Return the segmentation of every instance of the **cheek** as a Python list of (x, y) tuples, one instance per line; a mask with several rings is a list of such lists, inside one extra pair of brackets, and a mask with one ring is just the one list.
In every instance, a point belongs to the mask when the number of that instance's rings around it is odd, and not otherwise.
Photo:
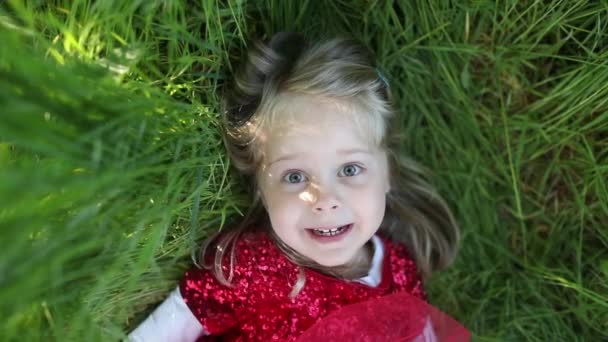
[(355, 201), (357, 207), (367, 213), (368, 215), (375, 216), (383, 214), (383, 211), (385, 207), (386, 199), (386, 195), (382, 188), (375, 187), (372, 191), (368, 191), (363, 194), (357, 197)]
[(350, 201), (354, 207), (356, 207), (358, 212), (368, 221), (375, 221), (382, 220), (384, 216), (386, 203), (386, 190), (385, 183), (382, 179), (381, 180), (373, 181), (360, 187), (353, 187), (351, 192), (347, 198), (353, 199)]
[(292, 221), (295, 216), (298, 206), (297, 200), (295, 199), (293, 194), (289, 194), (281, 192), (270, 192), (264, 194), (266, 204), (265, 206), (273, 225), (282, 226), (291, 221)]
[(270, 210), (284, 206), (287, 199), (286, 193), (270, 187), (263, 190), (262, 193), (269, 210)]
[(350, 192), (357, 193), (360, 197), (358, 198), (367, 198), (372, 197), (376, 200), (380, 194), (385, 194), (386, 186), (386, 180), (382, 177), (376, 177), (372, 175), (366, 175), (361, 177), (356, 177), (349, 181), (346, 187)]

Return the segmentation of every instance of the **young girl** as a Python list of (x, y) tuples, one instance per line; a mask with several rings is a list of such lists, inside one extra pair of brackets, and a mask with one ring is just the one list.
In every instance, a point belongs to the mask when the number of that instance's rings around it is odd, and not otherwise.
[(247, 61), (235, 80), (233, 90), (225, 96), (224, 141), (233, 164), (252, 184), (253, 201), (245, 220), (236, 227), (223, 230), (207, 240), (202, 250), (200, 262), (204, 267), (188, 271), (178, 287), (161, 306), (129, 336), (132, 341), (196, 341), (215, 337), (229, 341), (314, 340), (324, 335), (332, 340), (367, 337), (371, 340), (441, 341), (444, 331), (457, 331), (464, 340), (469, 334), (456, 324), (447, 327), (445, 317), (424, 303), (425, 297), (422, 280), (451, 263), (456, 253), (459, 236), (457, 224), (443, 200), (423, 179), (422, 170), (411, 161), (399, 156), (391, 121), (395, 116), (388, 82), (375, 65), (369, 52), (354, 40), (335, 39), (312, 45), (295, 33), (278, 33), (266, 44), (259, 43), (249, 52)]

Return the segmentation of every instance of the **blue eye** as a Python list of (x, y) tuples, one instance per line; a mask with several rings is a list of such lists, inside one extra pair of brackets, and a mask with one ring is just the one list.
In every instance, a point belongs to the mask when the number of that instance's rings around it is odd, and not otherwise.
[(352, 177), (357, 175), (361, 172), (362, 168), (359, 166), (355, 164), (349, 164), (345, 166), (340, 173), (340, 176), (348, 177)]
[(301, 172), (297, 171), (299, 172), (291, 172), (287, 174), (283, 177), (283, 181), (284, 181), (290, 184), (296, 184), (300, 183), (305, 180), (306, 177)]

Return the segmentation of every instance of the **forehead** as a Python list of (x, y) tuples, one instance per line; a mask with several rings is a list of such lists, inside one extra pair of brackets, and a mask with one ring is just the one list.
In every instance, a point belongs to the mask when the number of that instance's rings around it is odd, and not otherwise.
[(353, 101), (303, 94), (285, 94), (280, 96), (268, 118), (262, 130), (263, 140), (270, 150), (276, 150), (277, 145), (284, 144), (294, 145), (299, 143), (308, 144), (316, 142), (335, 143), (346, 145), (356, 144), (360, 147), (366, 146), (371, 149), (378, 146), (382, 134), (379, 130), (379, 126), (372, 114), (367, 112)]

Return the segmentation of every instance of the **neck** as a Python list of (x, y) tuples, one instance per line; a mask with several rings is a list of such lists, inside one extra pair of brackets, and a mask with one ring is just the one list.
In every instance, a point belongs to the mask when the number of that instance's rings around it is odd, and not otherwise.
[(346, 279), (352, 280), (366, 276), (370, 270), (374, 252), (375, 249), (372, 240), (369, 240), (361, 249), (350, 262), (342, 266), (336, 267), (336, 271), (340, 274)]

